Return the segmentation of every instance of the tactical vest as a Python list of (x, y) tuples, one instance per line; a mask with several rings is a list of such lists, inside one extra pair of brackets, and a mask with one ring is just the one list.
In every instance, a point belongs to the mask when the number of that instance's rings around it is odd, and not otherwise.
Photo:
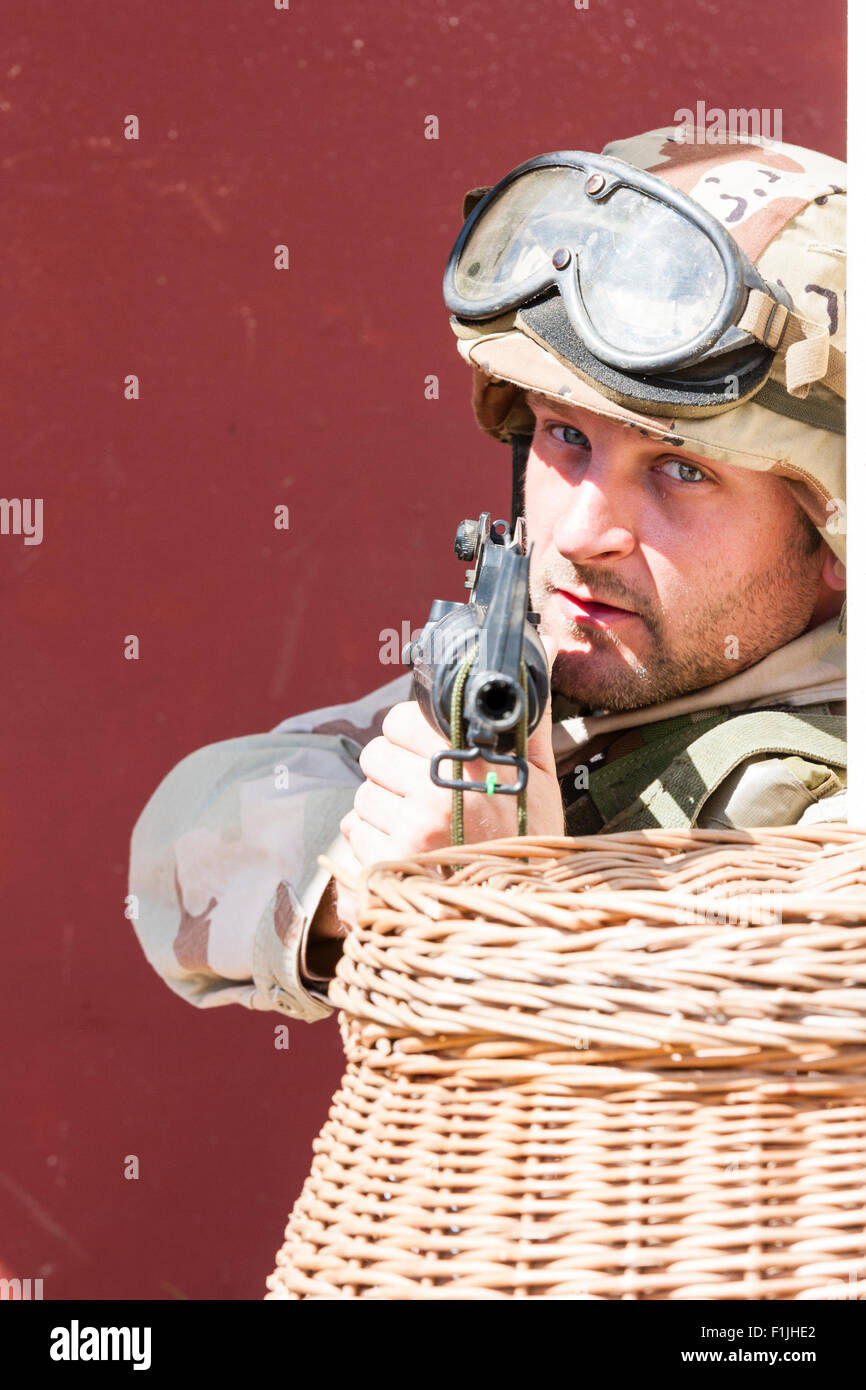
[[(800, 786), (804, 803), (817, 801), (843, 790), (847, 782), (846, 716), (831, 713), (828, 704), (817, 704), (794, 709), (779, 707), (748, 711), (733, 715), (727, 706), (645, 725), (638, 731), (642, 745), (597, 767), (576, 768), (560, 778), (567, 834), (574, 835), (655, 828), (684, 828), (695, 826), (709, 800), (741, 765), (764, 757), (778, 760), (772, 774), (791, 791)], [(771, 782), (768, 788), (767, 819), (755, 820), (754, 824), (786, 824), (792, 822), (775, 808)]]

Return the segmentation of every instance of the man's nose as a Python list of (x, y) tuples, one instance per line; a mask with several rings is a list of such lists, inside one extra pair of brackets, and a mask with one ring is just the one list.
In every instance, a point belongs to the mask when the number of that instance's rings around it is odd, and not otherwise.
[(632, 513), (635, 500), (627, 481), (617, 477), (616, 470), (603, 460), (594, 459), (570, 488), (567, 504), (560, 514), (553, 531), (553, 540), (560, 553), (576, 564), (588, 564), (625, 558), (634, 550), (636, 543)]

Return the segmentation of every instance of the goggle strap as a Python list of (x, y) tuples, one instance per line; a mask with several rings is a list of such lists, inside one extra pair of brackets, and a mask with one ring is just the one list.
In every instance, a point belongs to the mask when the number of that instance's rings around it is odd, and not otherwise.
[(787, 324), (789, 313), (786, 307), (770, 296), (757, 289), (752, 288), (749, 292), (746, 308), (737, 325), (741, 330), (750, 334), (758, 341), (773, 349), (777, 349)]
[(842, 398), (846, 395), (845, 355), (830, 343), (828, 328), (797, 316), (789, 322), (779, 348), (785, 359), (786, 373), (786, 388), (791, 395), (802, 398), (806, 396), (812, 383), (820, 382)]
[(788, 310), (771, 297), (756, 289), (751, 289), (744, 312), (737, 326), (781, 354), (785, 359), (787, 392), (798, 398), (805, 398), (813, 382), (821, 382), (838, 395), (845, 398), (845, 355), (830, 343), (828, 329)]
[(828, 388), (843, 399), (846, 399), (846, 362), (845, 355), (830, 343), (828, 369), (823, 382)]
[[(844, 358), (829, 343), (829, 335), (825, 328), (819, 336), (804, 339), (792, 344), (786, 355), (786, 385), (789, 393), (800, 398), (806, 396), (813, 382), (820, 382), (839, 395), (845, 397), (845, 379)], [(843, 365), (831, 364), (831, 354), (840, 359)]]

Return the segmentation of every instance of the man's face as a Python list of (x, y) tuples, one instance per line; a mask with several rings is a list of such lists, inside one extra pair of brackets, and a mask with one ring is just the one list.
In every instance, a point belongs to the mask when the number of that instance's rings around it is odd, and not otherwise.
[(528, 540), (534, 543), (530, 584), (532, 605), (542, 616), (541, 630), (555, 637), (559, 649), (552, 671), (553, 689), (577, 703), (584, 711), (638, 709), (719, 682), (787, 643), (807, 629), (819, 595), (826, 546), (814, 550), (804, 516), (782, 478), (687, 455), (616, 421), (530, 393), (527, 398), (537, 422), (527, 465), (525, 498)]

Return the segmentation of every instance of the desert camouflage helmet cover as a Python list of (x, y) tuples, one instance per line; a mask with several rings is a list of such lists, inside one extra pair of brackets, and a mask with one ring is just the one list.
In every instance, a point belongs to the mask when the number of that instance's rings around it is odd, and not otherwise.
[[(836, 556), (845, 561), (845, 522), (844, 385), (831, 389), (820, 377), (793, 393), (783, 351), (778, 351), (769, 379), (756, 395), (708, 418), (660, 417), (648, 402), (645, 414), (623, 405), (612, 390), (601, 391), (548, 345), (531, 338), (512, 314), (475, 325), (451, 319), (460, 353), (473, 367), (473, 403), (479, 426), (498, 440), (533, 432), (533, 418), (523, 396), (526, 388), (624, 422), (682, 449), (720, 462), (782, 474)], [(780, 283), (790, 294), (795, 311), (816, 326), (818, 353), (831, 347), (845, 353), (845, 251), (846, 165), (830, 156), (781, 142), (729, 135), (678, 125), (607, 144), (602, 152), (652, 173), (689, 195), (722, 223), (744, 250), (768, 284)]]

